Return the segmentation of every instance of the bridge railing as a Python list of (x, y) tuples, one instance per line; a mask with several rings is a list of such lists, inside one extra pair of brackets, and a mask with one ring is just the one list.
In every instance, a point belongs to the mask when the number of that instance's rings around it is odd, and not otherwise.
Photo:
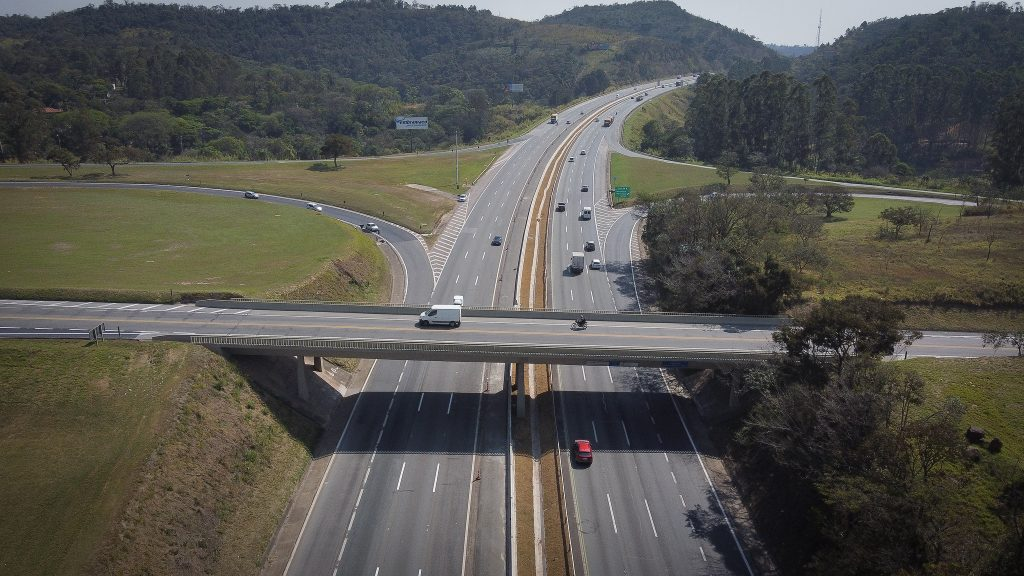
[[(571, 309), (531, 309), (500, 307), (463, 307), (462, 315), (468, 317), (503, 317), (516, 316), (524, 318), (572, 320), (584, 313), (588, 320), (629, 322), (656, 322), (690, 324), (711, 324), (727, 326), (750, 326), (777, 327), (789, 324), (791, 319), (785, 316), (750, 316), (704, 313), (675, 313), (607, 310), (602, 311)], [(238, 298), (227, 300), (203, 300), (196, 302), (197, 306), (213, 308), (282, 310), (333, 313), (358, 313), (415, 316), (429, 308), (430, 304), (417, 306), (405, 304), (350, 303), (311, 301), (288, 301)]]

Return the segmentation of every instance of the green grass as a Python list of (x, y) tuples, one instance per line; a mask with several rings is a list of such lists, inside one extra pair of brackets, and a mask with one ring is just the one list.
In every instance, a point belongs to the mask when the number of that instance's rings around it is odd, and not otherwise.
[[(75, 180), (151, 183), (200, 186), (259, 192), (313, 200), (354, 210), (396, 223), (421, 233), (430, 233), (455, 203), (452, 196), (472, 184), (504, 149), (482, 151), (464, 150), (459, 154), (460, 190), (455, 188), (455, 164), (453, 155), (420, 155), (366, 159), (338, 159), (342, 169), (324, 172), (308, 170), (313, 162), (217, 163), (160, 165), (156, 164), (137, 164), (119, 167), (117, 176), (112, 178), (106, 166), (86, 165), (75, 173)], [(9, 165), (0, 167), (0, 179), (10, 181), (68, 180), (60, 166), (31, 166)], [(448, 194), (439, 194), (408, 188), (406, 184), (419, 184), (436, 188)]]
[[(909, 309), (911, 323), (920, 328), (969, 329), (1007, 329), (1024, 325), (1019, 303), (1012, 290), (1024, 287), (1024, 213), (1018, 211), (990, 217), (959, 217), (960, 207), (878, 199), (857, 198), (853, 212), (842, 214), (839, 221), (826, 224), (827, 248), (831, 263), (816, 283), (816, 295), (826, 297), (842, 297), (849, 294), (862, 294), (917, 305)], [(884, 207), (904, 205), (926, 208), (938, 215), (942, 222), (934, 229), (930, 243), (916, 228), (904, 231), (899, 241), (877, 239), (878, 227), (885, 222), (877, 217)], [(996, 234), (990, 259), (986, 261), (988, 233)], [(989, 308), (985, 314), (977, 314), (973, 307)], [(1000, 312), (992, 301), (996, 301), (1008, 309)]]
[[(129, 299), (172, 301), (183, 293), (227, 293), (258, 297), (284, 294), (328, 272), (332, 263), (355, 273), (351, 300), (379, 300), (387, 289), (386, 263), (370, 237), (353, 228), (308, 210), (234, 198), (222, 198), (171, 191), (25, 188), (0, 190), (4, 208), (0, 215), (0, 251), (5, 255), (0, 271), (0, 293), (18, 297), (54, 297), (61, 299), (97, 292), (116, 299), (119, 292)], [(347, 299), (336, 294), (331, 299)]]
[(926, 382), (925, 403), (920, 409), (921, 414), (927, 414), (942, 406), (946, 398), (957, 397), (964, 401), (968, 409), (963, 422), (964, 428), (975, 425), (986, 429), (989, 438), (998, 437), (1005, 443), (1002, 454), (1009, 461), (1014, 462), (1024, 458), (1024, 387), (1020, 386), (1024, 378), (1024, 358), (1010, 357), (985, 357), (974, 359), (949, 359), (917, 358), (901, 363), (920, 374)]
[(4, 574), (191, 573), (250, 574), (258, 571), (264, 552), (289, 497), (309, 460), (308, 446), (317, 432), (307, 423), (273, 401), (261, 398), (228, 362), (203, 348), (171, 343), (104, 342), (93, 345), (79, 341), (4, 341), (0, 341), (0, 436), (5, 440), (0, 455), (0, 569)]
[(692, 90), (688, 88), (682, 88), (664, 93), (645, 101), (641, 106), (629, 115), (623, 126), (623, 144), (629, 149), (639, 151), (642, 138), (642, 132), (643, 126), (652, 120), (665, 124), (672, 123), (680, 125), (684, 122), (689, 103), (692, 98)]
[[(631, 157), (613, 152), (611, 162), (611, 174), (615, 186), (630, 186), (633, 199), (645, 202), (659, 201), (677, 196), (684, 190), (714, 183), (725, 183), (716, 174), (714, 168), (703, 168), (695, 166), (675, 164), (652, 159)], [(743, 187), (749, 184), (750, 173), (741, 173), (733, 176), (731, 184), (735, 187)]]

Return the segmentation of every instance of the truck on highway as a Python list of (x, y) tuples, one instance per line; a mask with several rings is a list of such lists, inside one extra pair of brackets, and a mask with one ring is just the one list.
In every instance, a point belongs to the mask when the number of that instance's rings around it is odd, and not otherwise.
[(580, 212), (580, 216), (579, 216), (581, 220), (590, 220), (592, 217), (592, 207), (588, 206), (584, 206)]
[(453, 304), (451, 305), (433, 305), (430, 310), (425, 311), (420, 314), (418, 323), (420, 326), (441, 325), (446, 325), (452, 328), (456, 328), (461, 324), (462, 306)]
[(608, 127), (612, 125), (614, 118), (612, 117), (606, 117), (603, 122), (603, 127)]
[(557, 124), (558, 122), (557, 114), (551, 114), (549, 122), (551, 124)]
[(571, 256), (570, 267), (570, 271), (575, 274), (578, 274), (583, 272), (585, 265), (585, 255), (581, 252), (573, 252)]

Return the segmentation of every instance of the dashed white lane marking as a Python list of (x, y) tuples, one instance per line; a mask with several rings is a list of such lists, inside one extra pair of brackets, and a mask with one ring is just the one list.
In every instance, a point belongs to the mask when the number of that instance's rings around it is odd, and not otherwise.
[(406, 463), (404, 460), (402, 466), (400, 473), (400, 474), (397, 485), (396, 486), (396, 491), (400, 491), (401, 490), (401, 486), (402, 480), (404, 476), (404, 472), (406, 467)]
[(613, 526), (613, 530), (617, 535), (617, 525), (614, 513), (610, 499), (610, 494), (606, 494), (606, 496)]
[(438, 462), (437, 465), (434, 478), (432, 492), (436, 494), (436, 489), (439, 472), (440, 462)]
[(683, 508), (687, 508), (686, 507), (685, 501), (682, 495), (679, 495), (680, 500), (682, 504)]
[(650, 523), (655, 537), (658, 538), (658, 534), (653, 519), (649, 505), (646, 498), (644, 498), (645, 507), (647, 511)]
[(594, 439), (595, 445), (598, 441), (598, 435), (595, 422), (592, 419), (592, 428)]
[(631, 444), (628, 432), (626, 428), (624, 420), (620, 421), (625, 437), (626, 442), (628, 447), (632, 445)]

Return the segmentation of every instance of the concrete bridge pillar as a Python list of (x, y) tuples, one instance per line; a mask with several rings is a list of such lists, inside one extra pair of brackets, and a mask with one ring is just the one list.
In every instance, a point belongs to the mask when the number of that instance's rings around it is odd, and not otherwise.
[(314, 356), (313, 363), (313, 367), (314, 371), (319, 372), (323, 372), (323, 357), (318, 356)]
[(525, 377), (525, 363), (521, 362), (517, 362), (515, 366), (515, 378), (517, 390), (517, 395), (516, 410), (517, 416), (521, 419), (525, 419), (526, 415), (526, 400)]
[(297, 387), (297, 393), (299, 398), (304, 401), (309, 401), (309, 389), (306, 377), (305, 368), (305, 356), (295, 356), (296, 361), (297, 373), (296, 377)]

